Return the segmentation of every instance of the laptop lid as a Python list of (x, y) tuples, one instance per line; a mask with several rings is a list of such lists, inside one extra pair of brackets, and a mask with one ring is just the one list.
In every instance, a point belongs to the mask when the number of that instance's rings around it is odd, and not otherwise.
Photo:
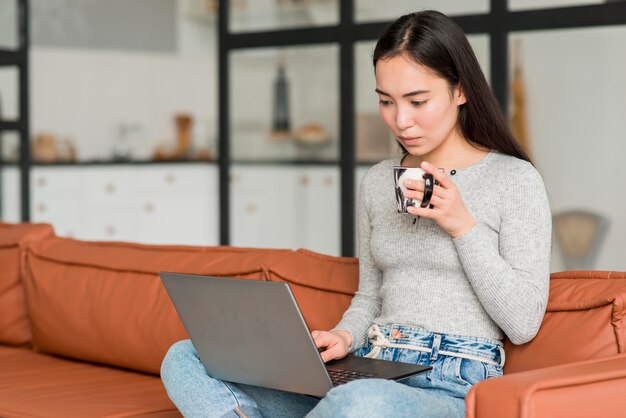
[(169, 273), (160, 273), (162, 280), (208, 374), (217, 379), (319, 396), (324, 396), (333, 386), (287, 283), (248, 280)]

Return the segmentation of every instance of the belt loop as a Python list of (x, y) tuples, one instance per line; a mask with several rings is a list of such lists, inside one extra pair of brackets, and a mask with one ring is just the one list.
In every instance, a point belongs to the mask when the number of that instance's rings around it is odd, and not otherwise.
[(437, 359), (438, 353), (440, 347), (441, 339), (442, 338), (440, 334), (434, 334), (433, 343), (430, 360), (433, 361)]
[(501, 346), (497, 346), (499, 347), (500, 355), (500, 366), (503, 367), (504, 367), (506, 358), (505, 351), (503, 347)]

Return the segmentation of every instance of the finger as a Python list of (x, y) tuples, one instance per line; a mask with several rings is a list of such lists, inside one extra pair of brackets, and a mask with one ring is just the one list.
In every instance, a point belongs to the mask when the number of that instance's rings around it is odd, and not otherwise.
[(406, 188), (407, 186), (407, 189), (412, 190), (423, 191), (425, 186), (425, 182), (421, 180), (407, 179), (403, 183)]
[(332, 343), (332, 337), (329, 333), (325, 332), (320, 332), (314, 337), (313, 338), (316, 345), (316, 347), (320, 348), (327, 347)]
[(408, 191), (408, 190), (404, 193), (404, 197), (407, 198), (411, 199), (415, 199), (421, 202), (424, 194), (423, 191), (412, 191), (414, 190)]
[(407, 212), (411, 214), (416, 216), (434, 219), (437, 215), (439, 211), (436, 206), (434, 208), (430, 208), (430, 203), (429, 206), (423, 208), (419, 206), (413, 206), (407, 207)]
[(343, 357), (343, 352), (342, 352), (340, 344), (337, 344), (320, 353), (322, 359), (325, 363), (331, 360)]
[(427, 172), (433, 175), (434, 179), (444, 188), (448, 189), (449, 188), (455, 188), (454, 184), (448, 177), (444, 172), (435, 167), (431, 164), (425, 161), (421, 162), (421, 168)]

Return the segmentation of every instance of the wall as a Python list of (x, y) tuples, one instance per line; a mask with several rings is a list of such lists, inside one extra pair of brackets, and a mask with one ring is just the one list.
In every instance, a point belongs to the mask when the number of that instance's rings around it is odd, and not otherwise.
[[(611, 224), (594, 268), (626, 271), (626, 252), (624, 242), (626, 235), (626, 178), (623, 168), (626, 151), (626, 109), (623, 99), (626, 95), (626, 85), (623, 81), (626, 70), (626, 55), (623, 50), (626, 43), (626, 27), (549, 31), (516, 34), (512, 37), (522, 40), (523, 71), (527, 89), (529, 129), (533, 152), (537, 167), (544, 177), (553, 213), (573, 209), (589, 210), (606, 217)], [(553, 269), (560, 270), (563, 266), (558, 249), (555, 245)]]

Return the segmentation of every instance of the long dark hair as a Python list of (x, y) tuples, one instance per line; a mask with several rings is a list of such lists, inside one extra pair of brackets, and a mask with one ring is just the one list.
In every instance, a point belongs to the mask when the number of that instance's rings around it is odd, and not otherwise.
[(401, 16), (388, 27), (377, 43), (373, 55), (374, 68), (378, 61), (405, 54), (416, 63), (432, 70), (441, 77), (447, 80), (451, 88), (459, 86), (468, 102), (460, 106), (458, 122), (461, 131), (465, 138), (476, 144), (531, 162), (530, 158), (514, 137), (503, 113), (486, 80), (475, 55), (463, 31), (452, 19), (437, 11), (427, 10)]

